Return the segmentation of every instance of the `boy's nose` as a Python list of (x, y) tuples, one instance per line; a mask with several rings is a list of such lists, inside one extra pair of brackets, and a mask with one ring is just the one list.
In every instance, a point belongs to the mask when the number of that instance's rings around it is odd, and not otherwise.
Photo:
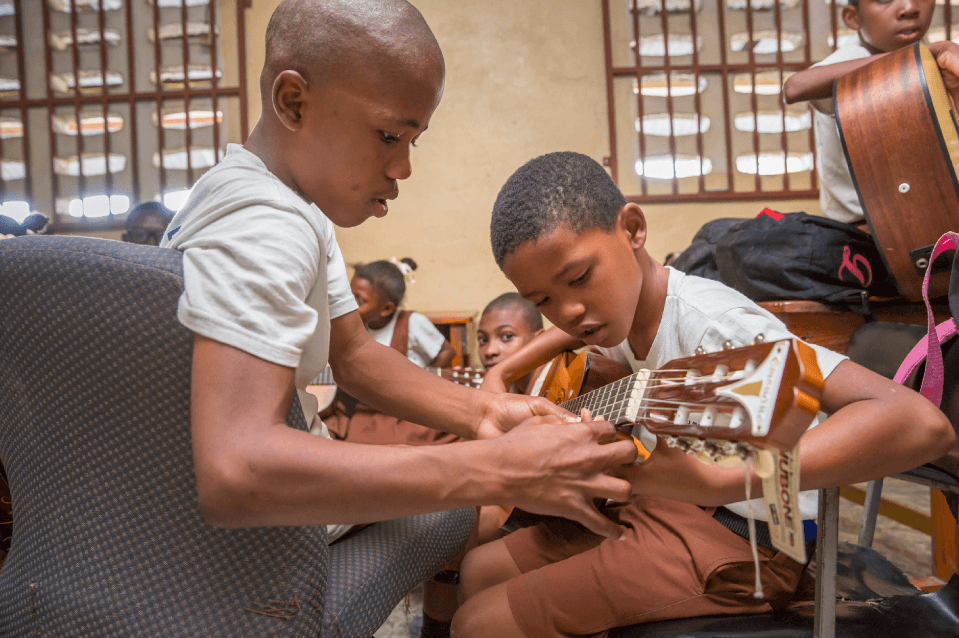
[(391, 162), (387, 168), (386, 174), (390, 179), (399, 180), (404, 180), (410, 177), (412, 172), (409, 147), (406, 147), (398, 154), (392, 158)]
[(899, 15), (902, 17), (910, 17), (918, 13), (919, 9), (919, 3), (915, 0), (899, 0)]
[(570, 301), (563, 303), (560, 309), (560, 318), (563, 322), (571, 325), (575, 325), (585, 312), (583, 304), (577, 301)]

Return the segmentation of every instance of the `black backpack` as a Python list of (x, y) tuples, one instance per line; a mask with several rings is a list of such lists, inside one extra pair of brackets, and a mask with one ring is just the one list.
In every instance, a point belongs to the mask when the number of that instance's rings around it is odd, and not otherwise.
[[(838, 303), (861, 300), (863, 291), (872, 296), (898, 297), (898, 290), (881, 257), (872, 237), (850, 225), (823, 217), (799, 213), (780, 214), (767, 209), (755, 219), (720, 219), (703, 226), (689, 250), (678, 257), (673, 266), (685, 272), (721, 281), (755, 301), (788, 300), (808, 300), (826, 303)], [(709, 241), (713, 242), (712, 263), (703, 252)]]

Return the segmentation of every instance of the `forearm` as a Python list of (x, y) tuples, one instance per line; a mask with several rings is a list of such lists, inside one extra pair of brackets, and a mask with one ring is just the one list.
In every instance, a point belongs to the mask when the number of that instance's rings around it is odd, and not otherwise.
[(334, 441), (277, 425), (267, 430), (248, 430), (248, 436), (236, 436), (218, 451), (217, 459), (228, 459), (224, 480), (199, 481), (202, 508), (212, 523), (226, 527), (334, 524), (359, 524), (423, 513), (509, 500), (498, 464), (495, 443), (488, 441), (460, 443), (455, 445), (407, 447), (360, 445)]
[(372, 341), (355, 312), (333, 320), (331, 326), (330, 364), (337, 384), (350, 394), (373, 408), (402, 419), (472, 439), (490, 401), (490, 394), (470, 389), (443, 379), (418, 367), (394, 350)]
[[(863, 58), (822, 66), (817, 66), (798, 72), (786, 80), (784, 84), (784, 101), (788, 104), (805, 101), (812, 101), (817, 108), (822, 111), (831, 112), (831, 99), (833, 95), (833, 87), (836, 79), (866, 65), (881, 56), (874, 55)], [(829, 105), (828, 110), (824, 109), (825, 105)]]
[[(833, 413), (830, 417), (804, 434), (800, 441), (800, 488), (806, 490), (857, 483), (895, 474), (942, 456), (955, 444), (955, 434), (946, 417), (928, 401), (915, 392), (845, 361), (829, 377), (822, 408)], [(704, 464), (692, 457), (667, 448), (661, 440), (650, 459), (641, 465), (627, 470), (624, 477), (631, 481), (635, 493), (663, 496), (702, 505), (717, 505), (744, 500), (745, 482), (742, 468), (729, 468)], [(752, 477), (752, 495), (760, 495), (761, 483), (754, 471)]]
[(480, 418), (485, 413), (490, 394), (447, 381), (435, 374), (423, 370), (395, 351), (371, 340), (333, 363), (331, 354), (331, 363), (337, 383), (347, 392), (364, 403), (380, 411), (402, 419), (472, 439)]
[(434, 367), (445, 368), (450, 366), (456, 354), (456, 352), (448, 340), (444, 340), (440, 351), (432, 360), (429, 364), (430, 367)]
[(502, 381), (507, 386), (511, 383), (527, 375), (540, 366), (550, 361), (563, 351), (578, 349), (585, 345), (582, 341), (573, 337), (556, 327), (552, 327), (538, 335), (509, 357), (496, 365), (487, 372)]

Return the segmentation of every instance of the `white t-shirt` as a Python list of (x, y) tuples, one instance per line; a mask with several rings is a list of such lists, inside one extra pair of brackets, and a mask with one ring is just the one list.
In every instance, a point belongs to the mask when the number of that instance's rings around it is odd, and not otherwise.
[[(629, 365), (635, 371), (642, 369), (656, 369), (675, 359), (694, 355), (697, 348), (702, 346), (707, 353), (721, 350), (727, 340), (735, 347), (749, 346), (760, 333), (767, 342), (794, 337), (781, 321), (740, 293), (718, 282), (685, 274), (668, 266), (669, 275), (667, 293), (662, 319), (646, 360), (637, 361), (627, 340), (613, 348), (600, 348), (603, 354), (615, 360)], [(847, 357), (817, 345), (810, 344), (816, 352), (818, 364), (824, 379)], [(800, 492), (800, 509), (803, 519), (815, 518), (818, 511), (818, 495), (815, 490)], [(754, 499), (753, 511), (757, 519), (768, 520), (768, 515), (762, 499)], [(748, 502), (744, 501), (725, 506), (738, 514), (746, 517), (749, 512)], [(655, 447), (655, 437), (643, 428), (641, 439), (648, 449)], [(813, 426), (819, 422), (820, 418), (814, 421)]]
[[(443, 335), (427, 317), (414, 311), (410, 313), (408, 323), (407, 358), (412, 362), (420, 367), (426, 368), (439, 353), (445, 340)], [(367, 329), (374, 340), (383, 345), (390, 347), (398, 318), (400, 312), (395, 312), (389, 322), (380, 329)]]
[[(817, 154), (817, 169), (820, 181), (820, 205), (824, 215), (837, 221), (848, 223), (857, 223), (864, 220), (863, 209), (853, 182), (840, 138), (835, 114), (823, 114), (813, 107), (813, 115)], [(860, 44), (852, 44), (838, 49), (813, 67), (822, 66), (868, 57), (872, 54)]]
[(237, 144), (229, 144), (225, 158), (198, 180), (187, 202), (171, 222), (160, 245), (183, 251), (184, 291), (179, 301), (178, 317), (183, 325), (195, 332), (274, 363), (296, 369), (295, 384), (308, 426), (329, 437), (318, 415), (317, 399), (304, 389), (326, 366), (329, 352), (330, 320), (357, 309), (331, 221), (314, 205), (307, 202), (277, 179), (257, 156)]

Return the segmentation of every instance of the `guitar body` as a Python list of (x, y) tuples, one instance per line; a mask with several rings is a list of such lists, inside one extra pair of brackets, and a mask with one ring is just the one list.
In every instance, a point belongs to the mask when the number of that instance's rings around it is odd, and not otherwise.
[(540, 395), (554, 403), (559, 404), (628, 376), (632, 371), (630, 367), (603, 356), (585, 351), (578, 354), (567, 351), (556, 357), (551, 364), (543, 383)]
[[(666, 445), (718, 461), (729, 457), (758, 458), (762, 449), (792, 453), (819, 410), (824, 381), (813, 348), (796, 338), (769, 342), (758, 341), (753, 345), (675, 359), (657, 370), (633, 371), (627, 366), (595, 354), (565, 352), (554, 359), (547, 373), (542, 394), (576, 415), (585, 408), (596, 418), (601, 416), (616, 427), (619, 438), (632, 440), (644, 461), (650, 454), (638, 439), (640, 425), (663, 440)], [(501, 528), (508, 532), (544, 519), (515, 508), (507, 508), (509, 515)], [(606, 503), (596, 503), (600, 510)]]
[[(870, 230), (903, 297), (912, 302), (922, 302), (922, 283), (932, 246), (943, 233), (959, 228), (959, 184), (956, 167), (959, 162), (959, 133), (956, 119), (934, 58), (924, 45), (918, 43), (886, 55), (837, 80), (834, 93), (836, 119), (846, 157)], [(947, 295), (950, 263), (937, 263), (930, 281), (929, 298)]]

